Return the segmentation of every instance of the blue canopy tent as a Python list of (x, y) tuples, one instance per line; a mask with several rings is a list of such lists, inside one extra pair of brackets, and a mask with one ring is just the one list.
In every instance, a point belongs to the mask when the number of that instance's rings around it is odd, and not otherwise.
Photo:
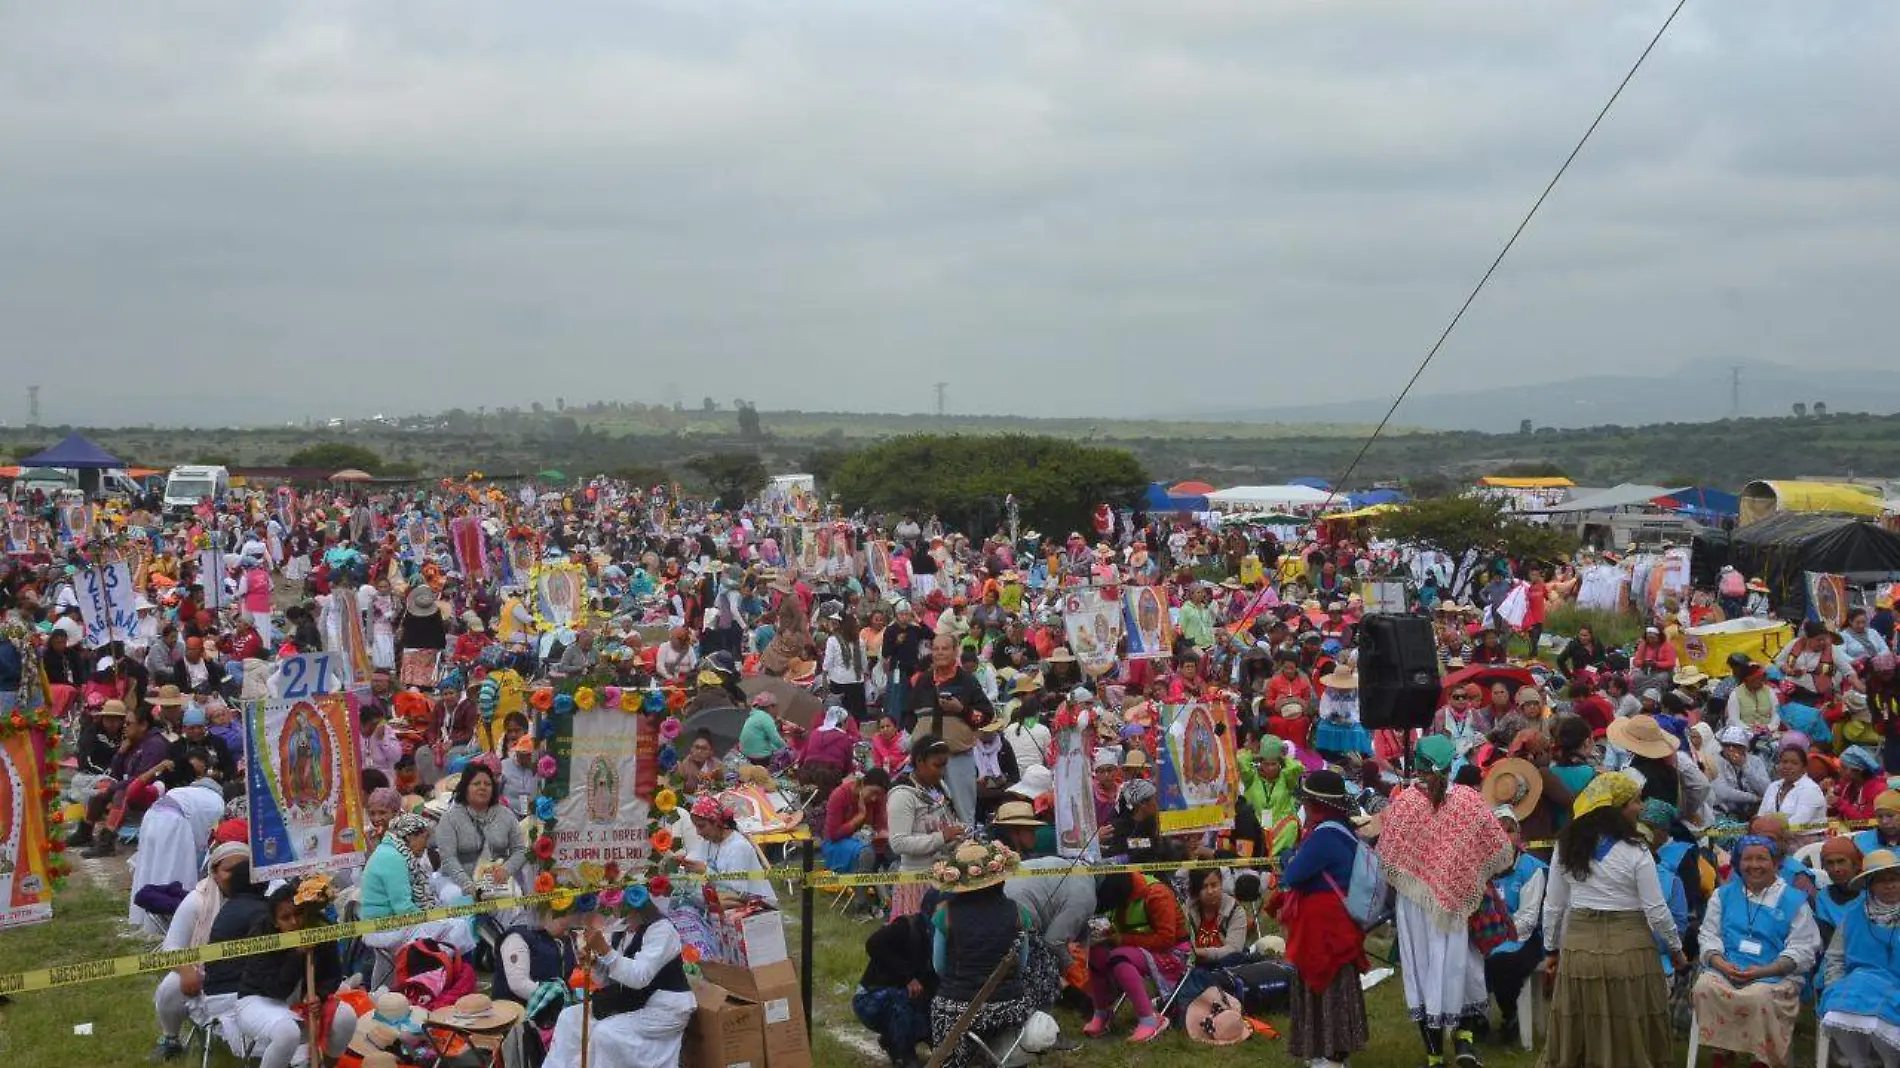
[(81, 434), (73, 433), (55, 446), (20, 461), (21, 468), (33, 467), (62, 468), (76, 470), (96, 470), (117, 469), (126, 466), (123, 461), (107, 453)]
[(1401, 491), (1393, 489), (1376, 489), (1348, 495), (1348, 501), (1353, 509), (1360, 509), (1380, 505), (1406, 503), (1410, 498)]
[(1176, 496), (1169, 493), (1166, 485), (1157, 482), (1151, 484), (1144, 496), (1144, 509), (1150, 512), (1203, 512), (1209, 510), (1209, 502), (1205, 496)]
[(1700, 517), (1730, 518), (1739, 516), (1739, 499), (1737, 495), (1718, 490), (1699, 487), (1686, 487), (1654, 499), (1653, 503), (1662, 507)]
[(1290, 479), (1287, 484), (1301, 486), (1322, 491), (1329, 492), (1333, 489), (1332, 485), (1325, 480), (1309, 476)]

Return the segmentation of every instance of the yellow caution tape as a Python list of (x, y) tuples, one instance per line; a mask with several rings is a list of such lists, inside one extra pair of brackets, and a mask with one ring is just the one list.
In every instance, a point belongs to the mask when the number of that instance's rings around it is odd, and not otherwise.
[[(438, 921), (542, 904), (624, 886), (613, 884), (584, 888), (562, 888), (552, 892), (493, 898), (390, 916), (211, 944), (200, 947), (129, 955), (0, 975), (0, 996), (76, 985), (312, 946)], [(1219, 859), (1133, 864), (1090, 865), (1078, 863), (1070, 867), (1018, 870), (1011, 878), (1081, 875), (1091, 877), (1122, 872), (1148, 873), (1222, 867), (1268, 867), (1264, 862), (1247, 859)], [(825, 889), (930, 882), (929, 872), (843, 874), (817, 868), (810, 874), (813, 889)], [(742, 872), (668, 873), (668, 880), (689, 882), (743, 880), (803, 882), (805, 874), (801, 867), (779, 867)]]

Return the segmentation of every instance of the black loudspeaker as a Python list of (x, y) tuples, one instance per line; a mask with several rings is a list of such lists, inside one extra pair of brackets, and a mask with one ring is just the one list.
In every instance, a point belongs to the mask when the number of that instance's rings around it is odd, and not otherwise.
[(1422, 617), (1377, 614), (1366, 616), (1360, 621), (1358, 671), (1360, 686), (1360, 717), (1366, 729), (1428, 729), (1440, 703), (1441, 683), (1434, 637), (1429, 620)]

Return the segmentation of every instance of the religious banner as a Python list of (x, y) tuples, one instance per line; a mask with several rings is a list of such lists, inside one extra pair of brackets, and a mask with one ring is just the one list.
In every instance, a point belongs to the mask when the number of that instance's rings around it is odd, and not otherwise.
[(1119, 594), (1111, 595), (1112, 587), (1078, 586), (1062, 590), (1061, 608), (1068, 644), (1085, 673), (1092, 678), (1106, 674), (1117, 662), (1123, 611)]
[(246, 713), (245, 754), (253, 875), (260, 880), (355, 868), (364, 864), (366, 846), (355, 720), (344, 695), (332, 693), (254, 702)]
[(655, 787), (657, 763), (657, 732), (647, 716), (598, 706), (557, 718), (557, 730), (550, 747), (557, 767), (550, 784), (555, 801), (554, 868), (558, 880), (565, 885), (594, 885), (605, 881), (605, 866), (610, 863), (631, 871), (649, 852), (647, 829), (649, 803)]
[(199, 574), (203, 589), (205, 609), (215, 612), (221, 610), (233, 601), (224, 580), (229, 571), (229, 562), (236, 557), (219, 549), (210, 548), (199, 551)]
[(574, 563), (550, 563), (536, 567), (532, 573), (533, 611), (537, 629), (543, 632), (574, 629), (584, 621), (587, 579), (585, 567)]
[(1239, 784), (1233, 718), (1224, 703), (1195, 703), (1161, 706), (1161, 742), (1158, 753), (1159, 829), (1165, 836), (1232, 829)]
[(1122, 592), (1123, 625), (1127, 638), (1127, 658), (1132, 659), (1162, 658), (1172, 656), (1174, 631), (1165, 593), (1161, 588), (1153, 586), (1124, 586)]
[(1055, 797), (1054, 812), (1058, 854), (1067, 859), (1085, 859), (1092, 863), (1099, 861), (1100, 852), (1094, 793), (1092, 752), (1089, 743), (1092, 731), (1085, 727), (1059, 730), (1055, 739), (1054, 793)]
[(440, 667), (443, 651), (434, 649), (402, 649), (399, 657), (398, 684), (404, 688), (413, 687), (426, 690), (433, 689), (440, 680)]
[(487, 577), (486, 565), (487, 557), (486, 533), (479, 518), (471, 515), (464, 515), (452, 520), (448, 524), (452, 549), (460, 570), (466, 579), (473, 580)]
[(59, 536), (62, 542), (83, 547), (91, 537), (91, 508), (82, 501), (63, 500), (57, 507), (57, 515), (59, 523)]
[(1847, 585), (1845, 575), (1811, 572), (1804, 572), (1807, 612), (1807, 619), (1819, 621), (1836, 630), (1844, 626), (1847, 612)]
[(337, 587), (333, 593), (317, 597), (319, 627), (325, 651), (334, 654), (337, 667), (343, 678), (343, 688), (367, 685), (373, 669), (362, 614), (358, 608), (357, 589)]
[(88, 647), (101, 648), (110, 642), (130, 639), (137, 624), (137, 590), (130, 565), (123, 561), (81, 569), (74, 577), (74, 588), (79, 601), (85, 629), (84, 642)]
[(57, 785), (46, 773), (56, 771), (44, 727), (36, 725), (17, 730), (9, 724), (0, 724), (0, 834), (4, 834), (4, 846), (0, 848), (0, 930), (40, 922), (52, 918), (52, 876), (46, 803), (42, 799), (42, 787)]

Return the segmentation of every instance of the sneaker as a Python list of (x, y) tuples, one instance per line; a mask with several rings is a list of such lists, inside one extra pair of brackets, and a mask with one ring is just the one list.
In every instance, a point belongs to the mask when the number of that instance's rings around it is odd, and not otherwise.
[(1083, 1029), (1083, 1036), (1090, 1038), (1099, 1038), (1106, 1034), (1110, 1028), (1111, 1018), (1109, 1014), (1097, 1012)]
[(1129, 1038), (1128, 1042), (1139, 1044), (1151, 1041), (1167, 1031), (1170, 1025), (1169, 1021), (1164, 1015), (1156, 1018), (1155, 1023), (1138, 1025)]
[(183, 1045), (176, 1037), (166, 1036), (161, 1039), (152, 1053), (150, 1059), (155, 1062), (160, 1062), (173, 1060), (183, 1056), (185, 1049)]
[(1458, 1037), (1454, 1044), (1454, 1063), (1457, 1068), (1483, 1068), (1481, 1059), (1475, 1050), (1471, 1040), (1465, 1037)]

